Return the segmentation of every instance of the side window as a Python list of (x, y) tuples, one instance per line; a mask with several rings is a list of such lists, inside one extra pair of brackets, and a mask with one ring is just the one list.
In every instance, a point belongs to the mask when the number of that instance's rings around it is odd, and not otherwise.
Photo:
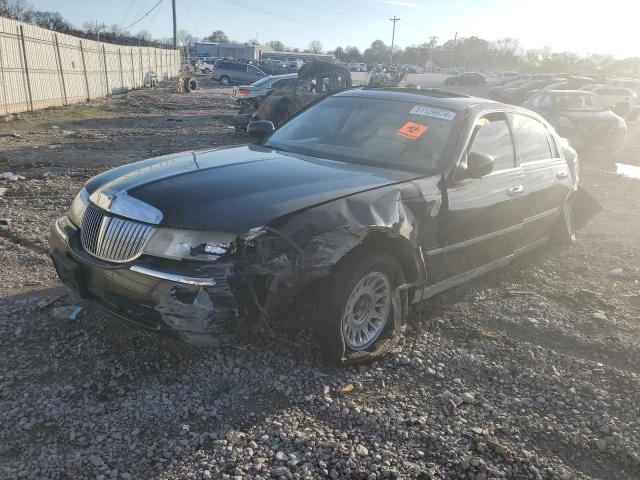
[(512, 116), (515, 141), (517, 146), (520, 157), (522, 163), (553, 158), (553, 156), (545, 128), (538, 120), (519, 114), (513, 114)]
[(515, 166), (515, 153), (510, 130), (506, 118), (502, 115), (492, 115), (479, 119), (476, 124), (477, 131), (469, 149), (469, 153), (474, 152), (482, 153), (490, 156), (494, 158), (494, 171), (512, 168)]
[(290, 79), (282, 79), (277, 81), (272, 84), (271, 88), (283, 88), (287, 86), (291, 83), (292, 80)]
[(551, 95), (545, 94), (541, 96), (539, 107), (546, 108), (552, 109), (553, 104), (552, 100), (550, 96)]

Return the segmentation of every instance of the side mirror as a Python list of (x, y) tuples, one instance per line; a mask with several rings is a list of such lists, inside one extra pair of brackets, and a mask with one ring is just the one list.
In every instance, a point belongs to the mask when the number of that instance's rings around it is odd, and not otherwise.
[(275, 130), (275, 126), (271, 121), (265, 120), (259, 120), (250, 122), (247, 126), (247, 133), (251, 136), (260, 139), (264, 138)]
[(477, 178), (490, 174), (494, 168), (494, 159), (492, 156), (482, 153), (476, 152), (472, 152), (468, 154), (467, 162), (466, 177)]

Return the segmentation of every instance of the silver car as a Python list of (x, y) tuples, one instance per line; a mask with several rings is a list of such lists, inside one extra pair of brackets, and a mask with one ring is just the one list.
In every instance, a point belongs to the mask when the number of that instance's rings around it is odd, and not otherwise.
[(249, 85), (244, 85), (233, 88), (233, 98), (241, 108), (241, 112), (244, 113), (255, 110), (261, 100), (265, 97), (274, 89), (286, 87), (292, 82), (297, 79), (297, 73), (291, 73), (282, 75), (274, 75), (263, 78)]
[(240, 62), (223, 60), (216, 63), (213, 71), (212, 78), (219, 81), (222, 85), (241, 84), (251, 84), (258, 80), (267, 76), (267, 74), (258, 68), (252, 65)]

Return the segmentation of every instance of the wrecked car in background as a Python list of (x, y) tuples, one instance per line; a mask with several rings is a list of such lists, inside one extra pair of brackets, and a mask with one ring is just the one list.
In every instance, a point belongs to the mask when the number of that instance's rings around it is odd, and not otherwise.
[(271, 75), (255, 82), (249, 85), (242, 85), (233, 89), (233, 97), (241, 109), (241, 113), (246, 113), (255, 112), (261, 102), (266, 96), (270, 94), (273, 89), (279, 89), (288, 87), (297, 77), (297, 72), (283, 75)]
[(312, 102), (332, 92), (352, 86), (351, 75), (348, 69), (332, 63), (317, 61), (312, 61), (304, 64), (297, 72), (297, 77), (294, 81), (285, 83), (279, 86), (275, 85), (270, 92), (259, 100), (256, 111), (241, 115), (237, 115), (231, 119), (232, 126), (242, 129), (252, 120), (268, 120), (277, 126), (296, 112)]
[(296, 114), (275, 131), (270, 121), (251, 122), (248, 130), (263, 137), (258, 144), (174, 154), (117, 167), (88, 180), (65, 215), (52, 228), (51, 254), (59, 277), (84, 298), (139, 326), (201, 345), (229, 344), (238, 335), (250, 335), (257, 322), (264, 322), (298, 302), (305, 308), (324, 356), (340, 364), (367, 360), (385, 352), (404, 330), (409, 305), (510, 262), (513, 258), (551, 240), (564, 244), (575, 243), (578, 183), (578, 156), (539, 115), (521, 108), (436, 90), (357, 88), (334, 93)]

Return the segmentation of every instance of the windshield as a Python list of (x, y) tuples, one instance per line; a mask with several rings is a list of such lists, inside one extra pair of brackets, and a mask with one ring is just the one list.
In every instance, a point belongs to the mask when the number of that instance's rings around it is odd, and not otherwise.
[(447, 142), (455, 112), (422, 104), (374, 98), (358, 98), (341, 96), (327, 98), (285, 124), (271, 135), (265, 146), (307, 155), (355, 163), (406, 168), (410, 170), (432, 170), (436, 167)]
[(556, 104), (560, 110), (569, 111), (603, 111), (608, 110), (608, 107), (600, 97), (594, 94), (568, 93), (564, 94), (556, 95), (555, 100)]

